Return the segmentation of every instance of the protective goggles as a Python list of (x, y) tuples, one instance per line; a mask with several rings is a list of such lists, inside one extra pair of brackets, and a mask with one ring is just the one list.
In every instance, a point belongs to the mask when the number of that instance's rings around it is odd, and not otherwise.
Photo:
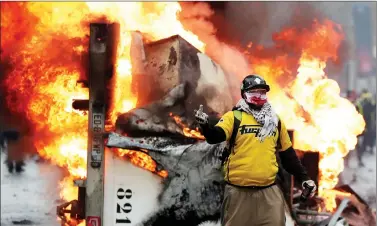
[(250, 96), (255, 96), (266, 95), (267, 91), (268, 90), (262, 89), (252, 89), (254, 90), (249, 90), (245, 91), (245, 94), (252, 95)]

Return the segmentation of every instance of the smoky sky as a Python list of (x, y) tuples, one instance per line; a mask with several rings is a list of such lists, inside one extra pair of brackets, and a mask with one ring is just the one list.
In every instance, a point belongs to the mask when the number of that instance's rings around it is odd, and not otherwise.
[(286, 27), (294, 27), (298, 29), (309, 27), (314, 19), (330, 19), (337, 23), (344, 24), (348, 22), (344, 16), (334, 16), (340, 13), (332, 11), (325, 8), (332, 8), (333, 10), (340, 9), (336, 4), (331, 7), (326, 7), (326, 3), (316, 2), (226, 2), (222, 3), (216, 2), (208, 2), (216, 13), (213, 17), (213, 22), (217, 30), (217, 35), (221, 38), (225, 40), (243, 45), (247, 45), (251, 41), (257, 44), (267, 46), (272, 44), (272, 37), (274, 33)]
[(267, 48), (274, 48), (273, 35), (288, 27), (294, 27), (297, 29), (302, 29), (310, 27), (314, 19), (320, 20), (329, 19), (339, 24), (343, 27), (346, 36), (338, 51), (338, 59), (329, 63), (327, 70), (334, 72), (338, 72), (344, 70), (344, 64), (349, 55), (349, 38), (346, 33), (345, 29), (349, 26), (349, 16), (345, 10), (351, 7), (352, 2), (347, 3), (339, 2), (208, 2), (215, 12), (211, 19), (217, 30), (216, 37), (231, 45), (246, 47), (250, 42), (254, 45), (261, 45)]

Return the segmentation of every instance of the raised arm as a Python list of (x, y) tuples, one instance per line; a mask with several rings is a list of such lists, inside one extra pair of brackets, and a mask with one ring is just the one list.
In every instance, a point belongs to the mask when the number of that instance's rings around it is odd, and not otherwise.
[(195, 110), (195, 117), (201, 128), (203, 134), (209, 144), (213, 144), (220, 143), (229, 139), (231, 133), (233, 128), (233, 121), (234, 119), (233, 112), (229, 112), (225, 114), (224, 115), (215, 126), (209, 123), (208, 116), (203, 110), (202, 105), (199, 108), (199, 110)]

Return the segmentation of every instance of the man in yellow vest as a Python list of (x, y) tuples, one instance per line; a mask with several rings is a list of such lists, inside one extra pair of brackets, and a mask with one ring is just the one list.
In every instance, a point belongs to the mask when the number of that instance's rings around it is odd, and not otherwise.
[(229, 141), (229, 155), (224, 162), (224, 177), (226, 184), (221, 214), (222, 226), (285, 226), (284, 198), (283, 194), (275, 182), (278, 171), (276, 152), (278, 151), (283, 167), (306, 187), (311, 186), (311, 197), (316, 189), (315, 181), (310, 180), (304, 168), (301, 164), (294, 150), (286, 128), (268, 102), (266, 94), (270, 89), (265, 80), (257, 75), (248, 75), (243, 81), (241, 87), (241, 99), (232, 111), (227, 112), (214, 127), (208, 123), (208, 115), (203, 112), (202, 105), (195, 113), (196, 120), (200, 125), (207, 142), (211, 144)]

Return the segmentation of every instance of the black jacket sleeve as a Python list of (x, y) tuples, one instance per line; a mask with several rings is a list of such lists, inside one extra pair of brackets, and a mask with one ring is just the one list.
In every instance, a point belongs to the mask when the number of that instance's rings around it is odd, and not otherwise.
[(212, 125), (208, 124), (204, 124), (206, 125), (200, 125), (203, 135), (206, 139), (207, 143), (212, 144), (220, 143), (226, 140), (226, 135), (223, 129), (217, 126)]
[(307, 171), (301, 163), (294, 150), (291, 146), (290, 148), (289, 148), (285, 151), (279, 152), (279, 156), (283, 167), (286, 171), (294, 176), (296, 180), (302, 183), (303, 181), (310, 180), (309, 176), (307, 175)]

